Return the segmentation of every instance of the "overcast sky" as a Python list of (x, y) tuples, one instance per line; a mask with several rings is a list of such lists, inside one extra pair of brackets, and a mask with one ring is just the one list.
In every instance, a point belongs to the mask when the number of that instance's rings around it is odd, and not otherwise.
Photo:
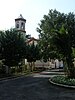
[(32, 34), (30, 35), (36, 38), (38, 38), (38, 34), (40, 34), (36, 32), (36, 28), (38, 27), (38, 23), (40, 23), (40, 20), (44, 17), (42, 16), (46, 14), (47, 15), (49, 11), (49, 9), (55, 9), (61, 12), (67, 13), (70, 12), (74, 12), (75, 14), (75, 0), (0, 0), (0, 30), (4, 30), (12, 28), (16, 27), (15, 26), (15, 21), (14, 19), (18, 17), (21, 13), (26, 20), (26, 34)]

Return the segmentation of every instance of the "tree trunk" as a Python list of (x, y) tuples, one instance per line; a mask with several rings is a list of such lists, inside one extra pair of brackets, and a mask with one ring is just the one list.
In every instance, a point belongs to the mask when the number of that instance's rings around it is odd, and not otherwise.
[(66, 59), (67, 64), (68, 66), (67, 65), (68, 69), (68, 77), (71, 78), (75, 78), (75, 68), (73, 64), (72, 57), (69, 55)]
[(32, 62), (29, 62), (29, 70), (32, 71)]
[(33, 61), (32, 71), (36, 70), (35, 69), (35, 62)]

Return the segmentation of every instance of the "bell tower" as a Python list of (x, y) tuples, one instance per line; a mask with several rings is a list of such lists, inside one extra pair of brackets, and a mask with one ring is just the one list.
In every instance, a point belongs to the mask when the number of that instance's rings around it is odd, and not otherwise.
[(15, 19), (15, 26), (16, 30), (26, 33), (25, 28), (26, 19), (24, 19), (22, 15), (21, 13), (19, 17)]

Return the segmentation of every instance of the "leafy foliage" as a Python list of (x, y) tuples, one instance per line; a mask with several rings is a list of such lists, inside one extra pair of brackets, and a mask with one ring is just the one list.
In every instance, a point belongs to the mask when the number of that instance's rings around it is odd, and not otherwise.
[(34, 42), (30, 45), (27, 45), (27, 57), (26, 57), (28, 62), (34, 62), (39, 59), (39, 49), (38, 45), (35, 45)]
[(24, 57), (26, 49), (26, 46), (25, 41), (22, 35), (20, 35), (22, 34), (13, 29), (10, 30), (8, 30), (4, 32), (0, 32), (0, 37), (1, 39), (0, 40), (2, 52), (1, 51), (2, 55), (2, 59), (6, 60), (4, 62), (4, 64), (9, 66), (18, 65), (18, 64)]
[(59, 84), (67, 85), (71, 86), (75, 86), (75, 79), (73, 78), (72, 80), (71, 78), (69, 79), (68, 77), (62, 76), (56, 76), (52, 78), (51, 81), (52, 81)]
[[(42, 49), (44, 57), (45, 56), (44, 58), (48, 59), (50, 56), (50, 58), (54, 58), (56, 55), (56, 57), (60, 57), (61, 54), (63, 58), (64, 57), (67, 63), (68, 67), (68, 68), (70, 71), (70, 76), (71, 74), (73, 78), (73, 76), (71, 70), (73, 66), (73, 60), (72, 60), (74, 56), (75, 40), (75, 14), (70, 12), (70, 13), (67, 14), (61, 13), (56, 10), (50, 10), (48, 14), (49, 15), (44, 15), (43, 20), (41, 20), (41, 24), (40, 22), (38, 29), (37, 27), (37, 31), (40, 33), (39, 36), (40, 41), (39, 44), (41, 49)], [(45, 51), (45, 55), (44, 53)]]

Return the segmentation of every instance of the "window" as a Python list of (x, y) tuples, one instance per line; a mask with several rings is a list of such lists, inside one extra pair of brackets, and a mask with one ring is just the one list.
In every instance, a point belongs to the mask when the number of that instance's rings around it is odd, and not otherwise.
[(21, 25), (21, 28), (24, 29), (24, 23), (22, 21)]
[(17, 23), (16, 28), (19, 28), (19, 24), (18, 25)]

